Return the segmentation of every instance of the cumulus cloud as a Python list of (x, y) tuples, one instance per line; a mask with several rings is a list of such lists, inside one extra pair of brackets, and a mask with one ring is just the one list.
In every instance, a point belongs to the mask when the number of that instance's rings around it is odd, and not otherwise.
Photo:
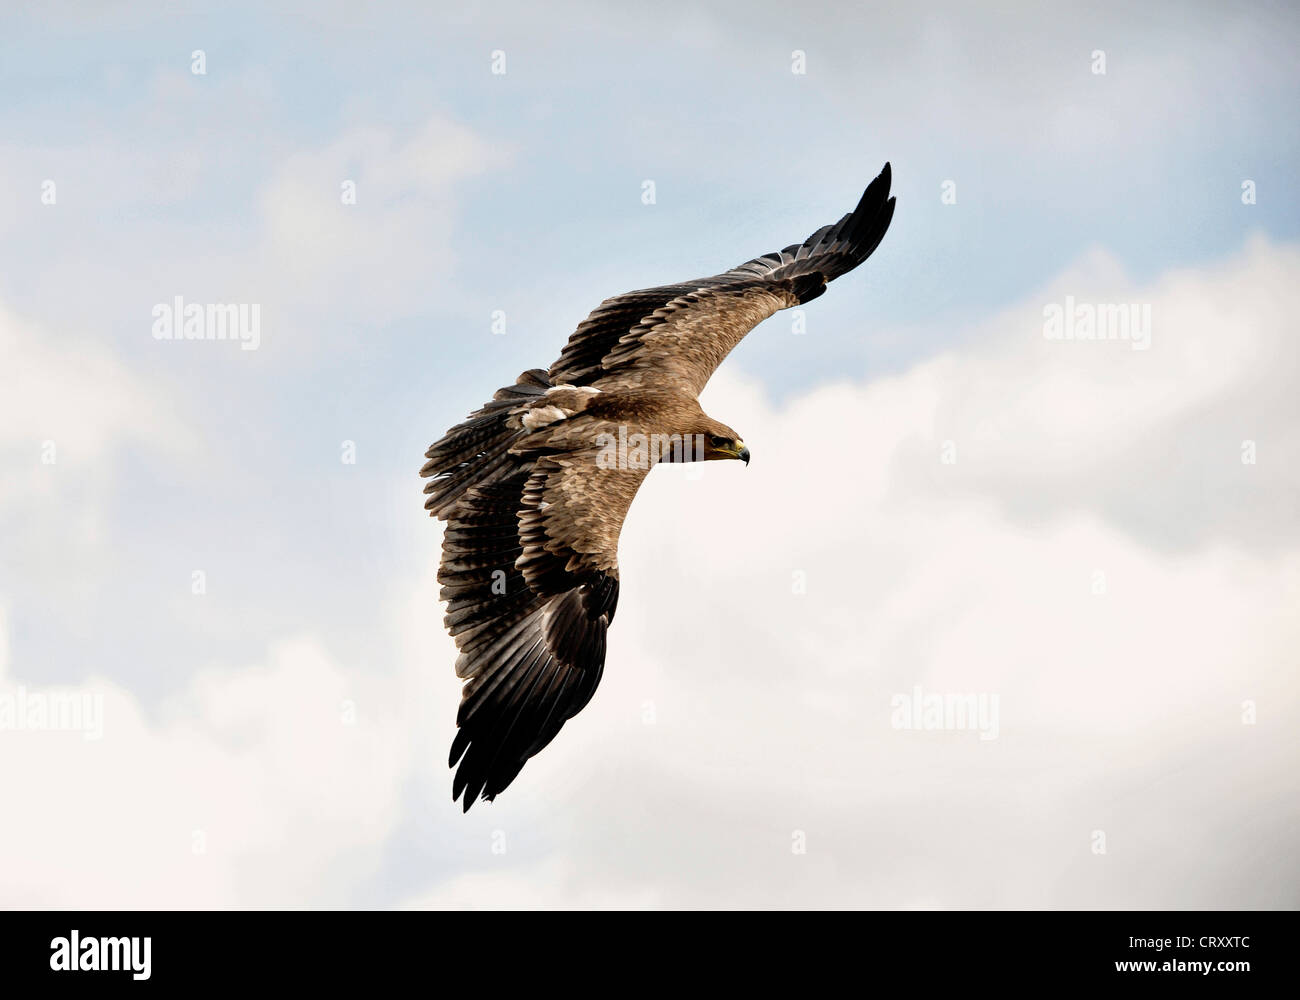
[(23, 318), (0, 304), (0, 353), (6, 360), (0, 367), (0, 456), (6, 472), (0, 483), (0, 517), (13, 526), (0, 537), (0, 582), (5, 581), (9, 567), (30, 566), (29, 587), (50, 571), (47, 554), (71, 547), (95, 546), (106, 534), (104, 500), (112, 490), (124, 454), (136, 448), (172, 461), (195, 441), (187, 427), (173, 418), (167, 390), (132, 370), (101, 343)]
[[(1300, 268), (1295, 249), (1259, 243), (1219, 266), (1135, 287), (1097, 254), (948, 352), (893, 378), (826, 386), (776, 408), (761, 387), (722, 373), (708, 391), (705, 408), (739, 429), (756, 456), (752, 465), (656, 471), (636, 502), (622, 540), (623, 598), (601, 689), (591, 705), (486, 813), (516, 853), (483, 854), (479, 871), (423, 893), (413, 905), (474, 904), (740, 906), (1293, 906), (1297, 871), (1286, 841), (1298, 815), (1293, 778), (1300, 695), (1292, 667), (1298, 591), (1292, 480), (1299, 415), (1277, 401), (1300, 388), (1287, 320)], [(1149, 302), (1156, 320), (1149, 351), (1121, 341), (1060, 343), (1043, 337), (1043, 306), (1066, 289), (1102, 302)], [(919, 686), (923, 692), (996, 696), (1000, 707), (996, 740), (971, 731), (895, 729), (892, 704)], [(1266, 440), (1255, 465), (1242, 464), (1241, 438)], [(791, 353), (817, 349), (791, 338)]]
[[(156, 631), (158, 608), (105, 592), (86, 576), (95, 566), (122, 589), (126, 545), (112, 535), (122, 467), (142, 458), (172, 469), (187, 468), (202, 432), (185, 421), (168, 384), (129, 367), (101, 342), (66, 336), (0, 309), (0, 348), (9, 363), (0, 368), (0, 451), (7, 472), (0, 486), (0, 515), (7, 526), (0, 549), (0, 795), (12, 804), (0, 835), (0, 853), (12, 860), (0, 877), (0, 897), (9, 906), (116, 907), (181, 907), (342, 905), (371, 872), (401, 809), (400, 785), (414, 756), (410, 745), (425, 727), (420, 700), (407, 697), (418, 682), (356, 663), (343, 664), (307, 628), (282, 637), (255, 664), (214, 662), (199, 641), (186, 648), (155, 644), (149, 674), (180, 673), (179, 691), (162, 703), (151, 702), (105, 673), (100, 663), (60, 664), (13, 656), (13, 632), (47, 620), (75, 630), (88, 611), (109, 600), (142, 631)], [(39, 618), (33, 592), (57, 603)], [(28, 613), (19, 623), (6, 610), (20, 598)], [(78, 683), (54, 683), (50, 677), (74, 670)]]
[[(405, 718), (404, 704), (385, 683), (342, 668), (314, 639), (304, 636), (277, 643), (260, 665), (199, 671), (182, 695), (157, 711), (148, 711), (129, 690), (97, 676), (79, 685), (52, 687), (17, 682), (0, 671), (0, 702), (28, 715), (0, 730), (0, 791), (13, 806), (0, 833), (0, 849), (11, 862), (0, 876), (0, 896), (12, 907), (165, 908), (344, 905), (373, 868), (400, 811), (402, 783), (418, 718)], [(94, 700), (99, 729), (41, 727), (34, 705), (57, 705), (61, 699)], [(0, 618), (0, 667), (8, 658), (4, 621)]]
[[(82, 462), (103, 462), (116, 448), (144, 442), (172, 452), (191, 442), (175, 421), (158, 419), (149, 404), (165, 401), (156, 398), (157, 385), (130, 370), (111, 351), (91, 338), (71, 336), (21, 316), (0, 304), (0, 348), (7, 362), (0, 370), (0, 397), (4, 403), (4, 420), (0, 422), (0, 446), (9, 458), (18, 458), (18, 450), (51, 441)], [(7, 475), (3, 484), (14, 493), (20, 484)], [(46, 465), (57, 465), (58, 447)], [(39, 465), (40, 453), (38, 448), (29, 456)]]
[[(1277, 402), (1300, 382), (1285, 328), (1300, 269), (1296, 249), (1257, 242), (1223, 264), (1136, 286), (1099, 254), (958, 340), (963, 344), (891, 378), (829, 384), (776, 405), (763, 385), (722, 371), (704, 405), (745, 435), (755, 462), (657, 470), (634, 505), (622, 543), (623, 594), (604, 681), (594, 701), (496, 802), (460, 816), (444, 765), (458, 691), (432, 579), (437, 530), (416, 515), (403, 530), (431, 559), (388, 616), (400, 665), (386, 671), (340, 661), (309, 620), (249, 663), (207, 663), (159, 705), (99, 675), (59, 690), (35, 684), (36, 665), (12, 663), (0, 641), (0, 693), (99, 695), (104, 709), (101, 740), (66, 732), (0, 731), (0, 793), (18, 818), (0, 830), (0, 852), (22, 861), (0, 874), (0, 893), (15, 906), (403, 905), (409, 907), (833, 906), (1294, 906), (1294, 740), (1300, 702), (1291, 662), (1298, 637), (1295, 514), (1272, 495), (1288, 488), (1299, 416)], [(1064, 296), (1152, 305), (1152, 343), (1047, 341), (1042, 307)], [(996, 731), (897, 728), (896, 699), (922, 693), (997, 698)], [(819, 348), (772, 323), (754, 336), (787, 338), (792, 359)], [(115, 439), (153, 426), (129, 411), (115, 418)], [(1258, 440), (1255, 464), (1243, 463), (1240, 436)], [(1181, 455), (1176, 475), (1159, 459)]]

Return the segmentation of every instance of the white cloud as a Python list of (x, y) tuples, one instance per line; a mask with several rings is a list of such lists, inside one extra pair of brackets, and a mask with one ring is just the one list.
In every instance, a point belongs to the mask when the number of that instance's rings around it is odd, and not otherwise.
[(9, 530), (0, 550), (7, 551), (14, 565), (43, 566), (41, 555), (69, 545), (84, 546), (101, 542), (106, 531), (104, 498), (109, 495), (118, 474), (118, 463), (126, 449), (138, 447), (172, 458), (194, 443), (192, 432), (178, 420), (168, 392), (152, 380), (127, 368), (113, 352), (97, 342), (21, 318), (0, 304), (0, 352), (6, 360), (0, 368), (0, 455), (6, 472), (0, 483), (0, 517), (22, 530)]
[[(1296, 436), (1294, 398), (1300, 366), (1300, 347), (1288, 321), (1300, 307), (1300, 295), (1290, 281), (1300, 267), (1300, 252), (1256, 239), (1236, 258), (1210, 273), (1196, 270), (1170, 272), (1149, 288), (1134, 288), (1107, 256), (1096, 253), (1050, 283), (1041, 293), (982, 327), (979, 357), (951, 355), (920, 368), (948, 385), (932, 412), (932, 437), (955, 440), (961, 460), (954, 470), (935, 470), (928, 439), (913, 439), (894, 459), (909, 466), (901, 482), (906, 489), (916, 482), (992, 498), (1021, 520), (1031, 521), (1069, 510), (1095, 510), (1154, 545), (1186, 546), (1218, 539), (1270, 549), (1300, 541), (1300, 510), (1289, 500), (1300, 491), (1300, 438)], [(1044, 305), (1064, 302), (1069, 295), (1077, 302), (1151, 305), (1151, 348), (1134, 352), (1128, 342), (1050, 341), (1042, 336)], [(1254, 442), (1257, 464), (1242, 465), (1243, 442)]]
[[(138, 451), (177, 473), (197, 451), (198, 430), (186, 424), (167, 385), (128, 367), (102, 344), (60, 336), (0, 309), (0, 347), (10, 363), (0, 368), (0, 447), (7, 468), (0, 490), (6, 568), (21, 568), (21, 578), (0, 574), (0, 797), (10, 803), (0, 837), (0, 853), (11, 861), (0, 875), (0, 896), (10, 906), (175, 907), (343, 905), (370, 874), (401, 811), (401, 784), (414, 757), (411, 746), (424, 726), (419, 699), (407, 699), (422, 679), (340, 662), (307, 630), (276, 642), (255, 665), (208, 663), (202, 643), (183, 650), (156, 644), (151, 672), (185, 676), (179, 695), (153, 706), (90, 664), (81, 684), (51, 684), (41, 679), (81, 665), (32, 662), (14, 656), (5, 606), (21, 596), (28, 611), (23, 629), (87, 613), (75, 601), (45, 617), (33, 611), (32, 593), (72, 595), (95, 604), (113, 599), (82, 579), (97, 565), (117, 587), (131, 558), (112, 531), (121, 464)], [(61, 703), (94, 704), (95, 732), (43, 730), (40, 716), (27, 717), (23, 707)], [(154, 626), (138, 601), (120, 602), (147, 631)]]
[[(1210, 413), (1236, 436), (1244, 419), (1262, 439), (1294, 444), (1300, 416), (1277, 400), (1300, 389), (1288, 327), (1300, 266), (1295, 249), (1257, 244), (1218, 268), (1169, 276), (1149, 288), (1132, 288), (1103, 256), (1091, 259), (981, 332), (968, 345), (887, 380), (827, 386), (775, 409), (758, 386), (721, 374), (704, 402), (710, 413), (738, 428), (755, 454), (752, 466), (711, 466), (698, 482), (676, 468), (655, 473), (634, 506), (622, 543), (622, 600), (600, 694), (492, 807), (492, 825), (540, 844), (482, 862), (483, 873), (420, 894), (419, 905), (507, 903), (512, 892), (541, 905), (605, 904), (610, 898), (672, 906), (1272, 906), (1294, 904), (1295, 860), (1284, 846), (1299, 814), (1293, 779), (1300, 696), (1292, 662), (1300, 633), (1294, 511), (1274, 502), (1295, 476), (1284, 448), (1243, 467), (1237, 448), (1218, 451)], [(1061, 286), (1106, 301), (1150, 301), (1158, 321), (1151, 350), (1137, 353), (1126, 343), (1053, 343), (1042, 338), (1042, 307)], [(890, 727), (890, 698), (919, 684), (929, 691), (999, 695), (999, 739), (982, 743), (973, 732), (905, 732)], [(1195, 474), (1144, 468), (1133, 454), (1179, 455)], [(1132, 518), (1137, 495), (1169, 523), (1157, 531)], [(1093, 830), (1105, 831), (1107, 855), (1092, 854)], [(943, 441), (956, 441), (957, 463), (942, 464)], [(807, 855), (791, 853), (796, 830), (807, 835)], [(806, 575), (806, 596), (792, 594), (796, 570)], [(1246, 701), (1256, 704), (1258, 722), (1242, 724)]]
[[(1224, 265), (1135, 288), (1098, 256), (963, 341), (967, 345), (888, 379), (825, 386), (777, 408), (760, 387), (723, 372), (704, 400), (710, 412), (742, 431), (755, 462), (657, 471), (636, 502), (623, 540), (623, 597), (600, 693), (498, 801), (460, 817), (443, 763), (458, 691), (429, 568), (390, 617), (402, 666), (391, 671), (338, 662), (310, 630), (272, 646), (260, 664), (206, 666), (166, 703), (146, 708), (131, 692), (97, 677), (72, 690), (103, 694), (104, 739), (61, 733), (0, 732), (0, 794), (16, 818), (2, 828), (0, 894), (17, 906), (339, 905), (382, 898), (414, 906), (1292, 906), (1295, 738), (1300, 702), (1293, 667), (1299, 582), (1291, 511), (1262, 499), (1289, 483), (1284, 447), (1264, 448), (1255, 467), (1207, 448), (1207, 414), (1235, 427), (1246, 414), (1263, 442), (1295, 443), (1298, 415), (1274, 401), (1298, 382), (1284, 334), (1300, 262), (1294, 249), (1257, 244)], [(1158, 321), (1149, 352), (1120, 343), (1062, 344), (1042, 340), (1041, 305), (1065, 290), (1103, 300), (1150, 301)], [(921, 684), (927, 691), (998, 695), (999, 738), (982, 742), (974, 732), (903, 732), (890, 727), (890, 698)], [(1154, 454), (1182, 453), (1212, 505), (1182, 503), (1183, 481), (1134, 461), (1134, 440)], [(1114, 498), (1147, 495), (1169, 524), (1157, 532)], [(34, 675), (0, 644), (1, 688)], [(436, 531), (413, 516), (410, 543), (435, 555)], [(116, 436), (130, 435), (139, 415), (118, 417)], [(943, 441), (956, 442), (956, 464), (941, 462)], [(343, 724), (344, 701), (356, 702), (357, 725)], [(815, 340), (790, 339), (791, 352), (817, 350)], [(1106, 855), (1089, 850), (1096, 830), (1106, 834)], [(1248, 700), (1258, 722), (1241, 723)]]
[[(10, 906), (113, 908), (344, 905), (373, 868), (398, 816), (416, 718), (410, 718), (389, 683), (342, 668), (310, 637), (277, 644), (263, 665), (197, 674), (181, 699), (152, 714), (130, 692), (96, 677), (74, 688), (47, 689), (13, 683), (0, 674), (0, 698), (76, 692), (101, 698), (104, 735), (90, 741), (77, 732), (0, 730), (0, 792), (10, 804), (9, 820), (0, 831), (0, 851), (11, 861), (0, 876), (0, 894)], [(8, 658), (0, 619), (0, 665)]]
[[(19, 317), (0, 304), (0, 348), (7, 362), (0, 369), (0, 397), (4, 407), (0, 424), (0, 447), (7, 449), (29, 448), (48, 439), (62, 446), (59, 450), (86, 461), (101, 461), (124, 444), (146, 442), (163, 448), (179, 448), (189, 441), (174, 420), (163, 419), (151, 409), (151, 402), (166, 402), (145, 397), (158, 389), (127, 368), (103, 345), (87, 338), (73, 337)], [(39, 463), (39, 449), (33, 449), (32, 458)]]

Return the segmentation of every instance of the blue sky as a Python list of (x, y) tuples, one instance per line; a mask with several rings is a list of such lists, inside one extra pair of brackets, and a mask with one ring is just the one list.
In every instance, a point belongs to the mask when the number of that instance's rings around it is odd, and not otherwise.
[[(436, 553), (436, 528), (421, 521), (418, 472), (424, 447), (523, 368), (548, 365), (584, 314), (610, 294), (712, 273), (800, 239), (849, 209), (884, 161), (892, 161), (899, 210), (878, 255), (807, 309), (808, 337), (792, 338), (788, 313), (769, 319), (727, 363), (764, 407), (781, 407), (839, 383), (868, 386), (987, 343), (1000, 317), (1063, 286), (1157, 289), (1167, 275), (1229, 267), (1255, 240), (1283, 248), (1298, 238), (1297, 135), (1288, 116), (1300, 97), (1295, 12), (1278, 5), (1005, 5), (990, 13), (960, 3), (922, 9), (671, 3), (633, 14), (583, 2), (545, 8), (505, 3), (459, 8), (341, 4), (29, 8), (0, 15), (0, 301), (29, 349), (52, 363), (51, 389), (0, 451), (24, 485), (45, 424), (103, 425), (104, 442), (69, 441), (56, 479), (31, 480), (1, 507), (0, 592), (7, 619), (11, 679), (43, 684), (117, 683), (160, 719), (206, 669), (220, 674), (257, 662), (286, 635), (312, 634), (345, 671), (399, 677), (410, 654), (393, 619)], [(357, 880), (351, 901), (398, 903), (405, 887), (388, 866), (429, 865), (431, 885), (472, 848), (428, 834), (444, 790), (436, 767), (403, 774), (407, 800), (374, 880)], [(249, 353), (225, 343), (161, 343), (150, 336), (150, 309), (175, 297), (262, 304), (262, 347)], [(443, 669), (438, 608), (428, 608), (429, 671)], [(452, 708), (446, 705), (429, 742), (440, 756)], [(339, 204), (339, 183), (357, 180), (358, 204)], [(189, 593), (195, 567), (210, 580), (202, 602)], [(43, 180), (57, 182), (57, 205), (40, 203)], [(341, 442), (356, 442), (357, 464), (339, 462)], [(490, 333), (493, 310), (506, 312), (506, 335)], [(1256, 183), (1258, 204), (1241, 203), (1244, 180)], [(807, 74), (791, 73), (793, 51), (806, 52)], [(192, 50), (204, 50), (206, 74), (191, 73)], [(506, 74), (491, 73), (493, 51), (505, 51)], [(85, 382), (60, 381), (86, 358)], [(956, 182), (956, 204), (940, 202), (944, 182)], [(1093, 73), (1093, 50), (1105, 51), (1106, 73)], [(1149, 538), (1192, 536), (1152, 525)], [(641, 202), (644, 180), (657, 188), (653, 206)]]

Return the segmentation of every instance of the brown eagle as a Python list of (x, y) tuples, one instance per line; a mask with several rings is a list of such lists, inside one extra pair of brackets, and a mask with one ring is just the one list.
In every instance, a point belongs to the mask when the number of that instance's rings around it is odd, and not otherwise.
[(825, 292), (826, 283), (858, 266), (875, 250), (890, 225), (895, 205), (887, 163), (850, 214), (777, 253), (769, 253), (712, 277), (631, 292), (604, 301), (579, 325), (550, 370), (530, 369), (428, 449), (424, 466), (426, 509), (446, 523), (438, 581), (447, 609), (445, 624), (460, 650), (455, 673), (465, 681), (449, 763), (457, 768), (452, 790), (467, 812), (478, 796), (491, 801), (591, 698), (602, 676), (609, 628), (619, 595), (617, 544), (624, 519), (642, 481), (658, 461), (750, 460), (750, 452), (736, 431), (705, 414), (696, 398), (720, 363), (752, 328), (781, 309), (808, 302)]

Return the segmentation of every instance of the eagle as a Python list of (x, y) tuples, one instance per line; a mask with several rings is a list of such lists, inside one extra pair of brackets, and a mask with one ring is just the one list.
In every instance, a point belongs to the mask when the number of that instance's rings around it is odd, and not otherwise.
[(445, 524), (438, 580), (446, 607), (445, 625), (460, 651), (454, 668), (464, 684), (448, 766), (456, 768), (451, 796), (467, 811), (476, 800), (493, 800), (591, 699), (603, 674), (607, 635), (620, 595), (617, 549), (622, 526), (642, 481), (659, 462), (750, 460), (750, 451), (737, 431), (704, 413), (697, 396), (729, 352), (764, 318), (822, 295), (828, 282), (854, 269), (873, 253), (890, 225), (895, 207), (888, 162), (851, 212), (801, 242), (703, 279), (633, 291), (605, 300), (579, 324), (551, 368), (528, 370), (426, 450), (424, 508)]

